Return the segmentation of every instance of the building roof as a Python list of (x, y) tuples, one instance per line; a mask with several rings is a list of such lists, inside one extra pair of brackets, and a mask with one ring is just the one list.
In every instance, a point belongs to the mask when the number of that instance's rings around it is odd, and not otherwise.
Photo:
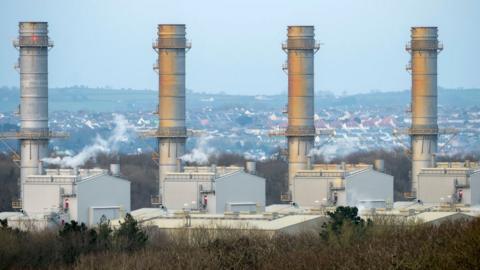
[[(274, 215), (270, 213), (264, 214), (235, 214), (231, 213), (221, 214), (207, 214), (188, 212), (189, 228), (224, 229), (252, 229), (270, 231), (275, 231), (285, 229), (292, 226), (300, 226), (304, 223), (309, 221), (318, 222), (327, 218), (323, 215), (316, 214), (296, 214)], [(131, 212), (132, 216), (144, 225), (156, 226), (165, 229), (178, 229), (186, 227), (186, 212), (167, 212), (158, 208), (143, 208)], [(119, 219), (111, 222), (113, 225), (118, 224)]]
[(60, 183), (65, 184), (72, 183), (80, 183), (94, 179), (104, 176), (113, 177), (118, 180), (129, 181), (125, 179), (115, 176), (110, 176), (108, 170), (97, 168), (91, 169), (81, 169), (77, 170), (71, 169), (46, 169), (45, 174), (41, 175), (28, 175), (26, 182), (29, 183)]
[[(228, 176), (239, 173), (246, 173), (243, 167), (233, 166), (200, 166), (196, 167), (184, 167), (184, 172), (171, 172), (166, 174), (165, 179), (167, 181), (184, 180), (211, 181), (217, 181), (223, 179)], [(248, 174), (262, 179), (264, 178), (252, 174)]]
[(474, 217), (465, 213), (459, 212), (424, 212), (416, 215), (412, 217), (414, 219), (421, 222), (426, 223), (433, 223), (440, 222), (448, 220), (469, 219), (473, 219)]
[(374, 170), (372, 165), (360, 163), (361, 164), (315, 164), (311, 170), (300, 170), (296, 172), (295, 177), (305, 177), (312, 178), (310, 177), (327, 178), (339, 178), (344, 179), (350, 176), (371, 171), (386, 175), (385, 173)]

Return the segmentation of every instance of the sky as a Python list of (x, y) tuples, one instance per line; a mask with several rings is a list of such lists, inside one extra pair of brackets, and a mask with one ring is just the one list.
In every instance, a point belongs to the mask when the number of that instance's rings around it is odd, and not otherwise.
[(404, 69), (410, 58), (404, 46), (410, 40), (410, 26), (439, 26), (439, 38), (446, 47), (439, 57), (439, 86), (451, 88), (480, 88), (480, 0), (248, 0), (86, 0), (0, 0), (0, 86), (19, 86), (19, 74), (12, 68), (19, 54), (12, 46), (12, 40), (18, 36), (18, 21), (49, 21), (50, 38), (56, 43), (49, 55), (49, 87), (80, 85), (92, 87), (104, 87), (142, 89), (157, 89), (158, 79), (152, 68), (157, 56), (151, 45), (155, 39), (157, 23), (179, 23), (187, 25), (187, 37), (193, 44), (187, 55), (187, 88), (199, 92), (239, 94), (279, 94), (287, 91), (287, 77), (281, 68), (287, 57), (280, 47), (286, 38), (286, 25), (314, 25), (317, 40), (323, 45), (315, 57), (315, 91), (329, 91), (339, 94), (352, 94), (373, 91), (393, 91), (410, 89), (410, 76)]

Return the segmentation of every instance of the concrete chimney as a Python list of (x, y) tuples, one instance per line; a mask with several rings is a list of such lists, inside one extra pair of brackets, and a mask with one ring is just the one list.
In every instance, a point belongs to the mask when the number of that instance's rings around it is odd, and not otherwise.
[(314, 26), (288, 26), (288, 41), (282, 46), (288, 55), (288, 125), (286, 133), (288, 144), (288, 183), (290, 195), (292, 191), (293, 180), (296, 172), (307, 168), (307, 157), (314, 145), (314, 140), (316, 132), (314, 124), (314, 54), (319, 48), (314, 39)]
[(407, 49), (411, 55), (412, 95), (412, 124), (410, 130), (412, 154), (412, 162), (411, 191), (414, 195), (418, 189), (418, 174), (422, 168), (429, 168), (434, 166), (432, 158), (437, 152), (438, 127), (437, 122), (437, 55), (442, 49), (438, 41), (438, 31), (437, 27), (412, 27), (411, 32), (411, 42)]

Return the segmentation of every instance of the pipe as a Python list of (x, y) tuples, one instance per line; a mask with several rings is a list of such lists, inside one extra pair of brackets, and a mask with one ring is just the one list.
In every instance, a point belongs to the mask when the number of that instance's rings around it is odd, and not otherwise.
[(418, 189), (418, 175), (422, 168), (429, 168), (434, 166), (434, 162), (432, 158), (437, 152), (438, 145), (437, 104), (437, 55), (442, 49), (438, 41), (438, 31), (437, 27), (412, 27), (411, 32), (411, 44), (407, 48), (411, 55), (412, 96), (412, 124), (410, 129), (412, 153), (412, 164), (411, 191), (415, 196)]
[(184, 167), (183, 160), (180, 158), (178, 158), (177, 161), (177, 172), (184, 172)]
[(374, 161), (374, 169), (379, 172), (385, 172), (385, 161), (382, 159), (377, 159), (375, 160)]
[(312, 170), (313, 166), (312, 165), (312, 157), (313, 156), (309, 155), (307, 157), (307, 164), (306, 169), (308, 170)]
[(314, 119), (314, 54), (319, 48), (314, 39), (314, 26), (288, 26), (288, 38), (287, 43), (283, 45), (283, 49), (287, 52), (288, 56), (288, 125), (286, 133), (288, 144), (288, 181), (289, 193), (293, 194), (293, 182), (296, 172), (307, 168), (307, 157), (314, 145), (315, 132)]
[(117, 163), (114, 163), (110, 164), (110, 172), (112, 176), (116, 176), (117, 177), (121, 175), (120, 166), (121, 165)]
[(246, 164), (246, 169), (247, 173), (255, 175), (256, 173), (256, 162), (254, 161), (247, 161)]
[(159, 101), (158, 110), (159, 124), (157, 132), (159, 157), (159, 196), (161, 201), (164, 196), (164, 180), (167, 173), (178, 171), (177, 163), (177, 159), (183, 156), (185, 152), (185, 144), (187, 136), (185, 121), (185, 56), (186, 52), (190, 47), (186, 40), (186, 27), (182, 24), (158, 24), (158, 37), (153, 47), (158, 52), (158, 59), (156, 67), (159, 77)]

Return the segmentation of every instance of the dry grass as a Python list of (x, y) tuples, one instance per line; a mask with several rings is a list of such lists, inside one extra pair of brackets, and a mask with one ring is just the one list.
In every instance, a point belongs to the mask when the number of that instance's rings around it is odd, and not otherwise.
[(174, 235), (167, 234), (158, 229), (148, 228), (149, 242), (145, 248), (132, 252), (113, 250), (96, 250), (82, 254), (72, 265), (62, 262), (62, 250), (56, 232), (18, 233), (10, 231), (0, 231), (0, 269), (50, 268), (79, 269), (480, 269), (480, 218), (470, 222), (445, 223), (439, 226), (419, 225), (373, 225), (361, 233), (348, 226), (343, 227), (340, 234), (324, 239), (318, 232), (294, 236), (282, 235), (269, 236), (258, 232), (244, 232), (232, 230), (223, 230), (214, 234), (210, 230), (181, 231)]

